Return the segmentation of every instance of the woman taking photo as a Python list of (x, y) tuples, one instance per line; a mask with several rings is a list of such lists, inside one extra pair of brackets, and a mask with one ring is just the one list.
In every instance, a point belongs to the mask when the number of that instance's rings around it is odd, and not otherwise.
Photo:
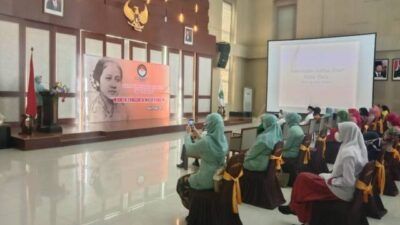
[(224, 165), (225, 158), (228, 148), (228, 144), (224, 134), (224, 123), (222, 117), (217, 113), (212, 113), (206, 117), (205, 127), (207, 131), (207, 134), (201, 138), (193, 138), (193, 131), (189, 125), (186, 129), (187, 133), (185, 136), (184, 142), (186, 149), (186, 154), (189, 156), (196, 156), (200, 158), (202, 163), (196, 173), (183, 176), (178, 180), (177, 187), (177, 191), (184, 206), (189, 210), (190, 204), (190, 189), (201, 190), (208, 190), (213, 189), (214, 185), (213, 177), (216, 171)]

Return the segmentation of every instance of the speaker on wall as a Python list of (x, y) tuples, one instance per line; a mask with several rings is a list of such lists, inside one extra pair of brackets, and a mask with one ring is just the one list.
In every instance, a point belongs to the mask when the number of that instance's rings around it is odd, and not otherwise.
[(217, 66), (217, 67), (221, 68), (225, 68), (229, 58), (230, 50), (231, 48), (229, 43), (224, 42), (221, 42), (217, 43), (217, 49), (219, 53), (218, 61)]

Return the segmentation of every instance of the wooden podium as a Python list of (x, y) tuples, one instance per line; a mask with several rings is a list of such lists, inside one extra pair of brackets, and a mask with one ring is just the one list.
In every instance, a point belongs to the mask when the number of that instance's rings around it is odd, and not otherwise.
[(45, 91), (43, 92), (39, 92), (42, 97), (43, 101), (43, 105), (41, 108), (41, 114), (40, 123), (37, 129), (39, 132), (52, 133), (62, 132), (62, 127), (58, 125), (58, 101), (59, 97), (58, 96), (53, 94), (49, 91)]

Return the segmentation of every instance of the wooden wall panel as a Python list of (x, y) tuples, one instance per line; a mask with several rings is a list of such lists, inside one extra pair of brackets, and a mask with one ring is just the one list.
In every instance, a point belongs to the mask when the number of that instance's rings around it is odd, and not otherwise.
[[(28, 20), (77, 29), (82, 29), (96, 33), (107, 34), (143, 41), (157, 45), (194, 52), (202, 53), (210, 55), (215, 55), (216, 51), (215, 45), (216, 41), (215, 36), (209, 35), (208, 30), (208, 12), (209, 4), (208, 0), (177, 0), (165, 2), (161, 0), (152, 0), (148, 7), (149, 11), (149, 21), (142, 32), (134, 31), (128, 24), (122, 10), (125, 0), (64, 0), (64, 17), (59, 17), (43, 13), (43, 0), (0, 0), (0, 14), (11, 16)], [(194, 46), (183, 45), (183, 38), (184, 26), (192, 26), (197, 23), (200, 30), (194, 34)], [(132, 3), (143, 9), (145, 2), (142, 0), (133, 0)], [(185, 16), (185, 20), (183, 24), (178, 21), (178, 15), (182, 10)], [(194, 5), (197, 1), (200, 11), (196, 14), (194, 11)], [(166, 13), (167, 8), (168, 22), (164, 23), (164, 17)]]

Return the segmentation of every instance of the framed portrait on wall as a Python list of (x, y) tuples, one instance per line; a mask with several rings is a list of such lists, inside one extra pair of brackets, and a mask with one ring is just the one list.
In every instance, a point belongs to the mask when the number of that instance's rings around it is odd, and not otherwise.
[(396, 81), (400, 81), (400, 58), (397, 58), (392, 60), (392, 80)]
[(64, 0), (43, 0), (44, 7), (44, 11), (45, 13), (63, 17), (64, 4)]
[(193, 40), (193, 28), (189, 27), (186, 27), (185, 25), (184, 32), (184, 44), (189, 45), (193, 45), (194, 41)]
[(386, 81), (388, 78), (388, 69), (389, 59), (376, 59), (374, 65), (374, 72), (373, 74), (374, 80), (382, 81)]

